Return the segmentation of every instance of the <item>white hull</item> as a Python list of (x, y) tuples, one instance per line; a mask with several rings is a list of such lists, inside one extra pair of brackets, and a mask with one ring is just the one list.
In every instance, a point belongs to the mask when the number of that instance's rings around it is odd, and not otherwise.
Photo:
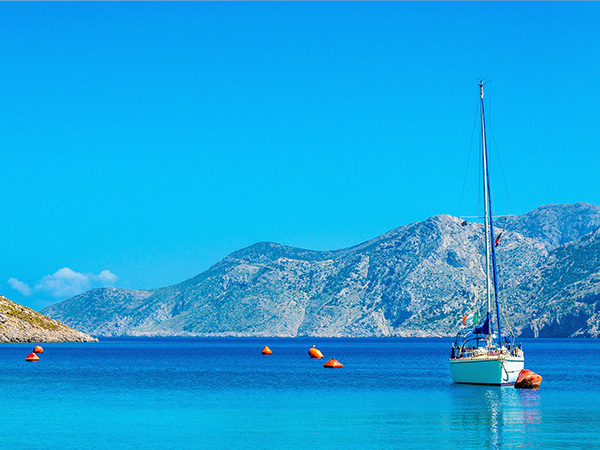
[(485, 356), (481, 357), (450, 359), (450, 369), (453, 381), (456, 383), (473, 384), (492, 385), (502, 386), (503, 385), (513, 385), (516, 381), (520, 372), (524, 367), (524, 358), (520, 357), (492, 356)]

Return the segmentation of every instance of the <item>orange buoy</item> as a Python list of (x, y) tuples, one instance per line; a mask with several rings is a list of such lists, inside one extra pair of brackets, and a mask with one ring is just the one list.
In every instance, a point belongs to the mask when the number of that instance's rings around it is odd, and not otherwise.
[(343, 366), (340, 362), (333, 358), (332, 358), (323, 365), (323, 367), (328, 368), (342, 368)]
[(272, 354), (272, 350), (267, 346), (265, 346), (262, 351), (261, 353), (264, 355), (270, 355)]
[(308, 353), (311, 358), (316, 359), (324, 358), (324, 357), (320, 350), (316, 349), (314, 345), (313, 346), (313, 347), (309, 349)]
[(539, 388), (542, 380), (541, 376), (527, 369), (523, 369), (519, 374), (518, 378), (515, 384), (515, 388), (529, 389), (534, 388)]
[(34, 353), (32, 352), (25, 358), (27, 362), (28, 361), (39, 361), (40, 358)]
[(43, 353), (44, 350), (43, 349), (41, 346), (35, 346), (33, 350), (34, 353)]

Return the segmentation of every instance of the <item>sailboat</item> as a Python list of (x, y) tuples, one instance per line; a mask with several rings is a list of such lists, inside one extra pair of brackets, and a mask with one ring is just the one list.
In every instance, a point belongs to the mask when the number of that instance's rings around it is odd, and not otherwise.
[(486, 315), (472, 328), (459, 331), (453, 344), (449, 361), (452, 378), (455, 383), (505, 386), (514, 384), (524, 366), (524, 355), (521, 345), (517, 345), (510, 339), (502, 334), (498, 288), (493, 221), (485, 126), (483, 81), (479, 81), (482, 153), (482, 164), (484, 195), (485, 269), (487, 309)]

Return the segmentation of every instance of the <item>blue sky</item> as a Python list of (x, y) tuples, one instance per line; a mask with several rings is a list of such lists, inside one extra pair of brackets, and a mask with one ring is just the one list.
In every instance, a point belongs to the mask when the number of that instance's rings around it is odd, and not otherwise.
[[(2, 173), (0, 237), (0, 294), (37, 309), (92, 287), (107, 285), (130, 288), (151, 288), (174, 284), (199, 273), (234, 250), (265, 240), (312, 249), (332, 249), (353, 245), (399, 226), (442, 213), (458, 215), (476, 110), (478, 77), (485, 78), (497, 213), (521, 214), (547, 203), (600, 202), (598, 183), (599, 151), (600, 3), (405, 3), (66, 3), (0, 4), (1, 97), (0, 162)], [(477, 212), (477, 174), (468, 177), (462, 214)], [(496, 155), (500, 157), (512, 205), (507, 201)]]

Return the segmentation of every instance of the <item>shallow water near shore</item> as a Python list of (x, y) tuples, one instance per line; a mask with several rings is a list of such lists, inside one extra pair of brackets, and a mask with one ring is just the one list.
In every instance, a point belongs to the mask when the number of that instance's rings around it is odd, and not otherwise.
[[(529, 390), (452, 384), (447, 363), (451, 339), (359, 339), (141, 338), (137, 339), (103, 339), (97, 344), (45, 344), (39, 363), (27, 363), (24, 359), (34, 346), (30, 344), (3, 344), (0, 348), (0, 412), (0, 441), (5, 449), (312, 449), (420, 449), (594, 448), (600, 440), (600, 340), (522, 339), (526, 355), (526, 367), (544, 376), (540, 390)], [(324, 360), (311, 360), (306, 352), (314, 344), (326, 355)], [(342, 369), (323, 369), (322, 364), (333, 356), (345, 365)], [(274, 351), (269, 357), (259, 354), (265, 344)]]

